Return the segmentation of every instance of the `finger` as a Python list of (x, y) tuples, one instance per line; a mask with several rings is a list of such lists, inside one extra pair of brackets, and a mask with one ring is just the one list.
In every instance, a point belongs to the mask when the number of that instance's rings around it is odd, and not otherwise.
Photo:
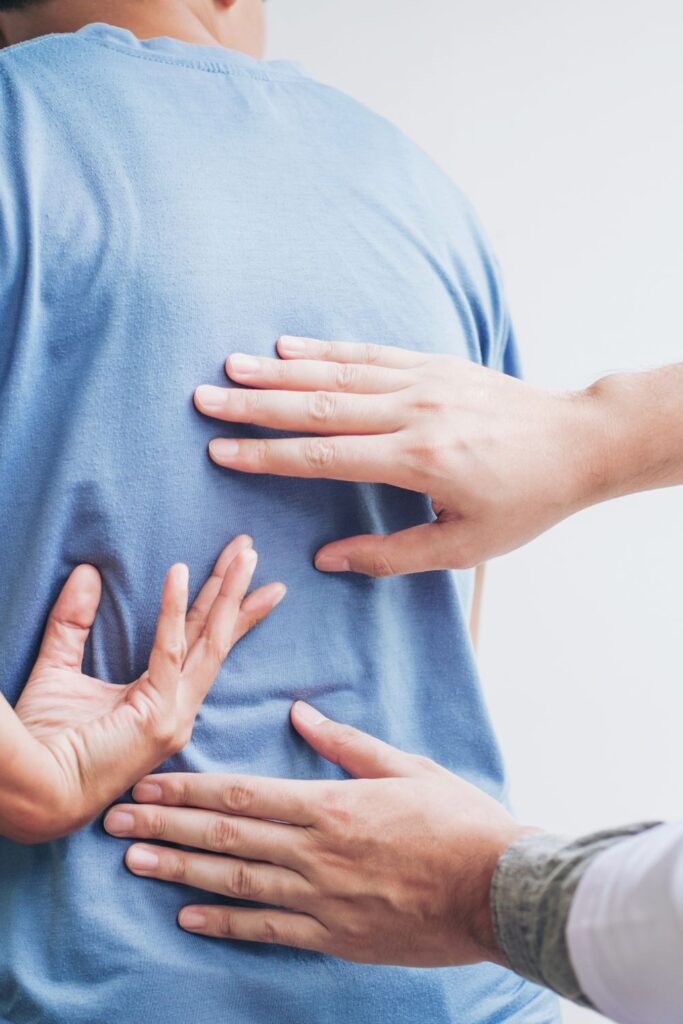
[(320, 434), (338, 433), (363, 435), (394, 432), (403, 425), (405, 418), (396, 397), (391, 395), (375, 395), (369, 396), (319, 391), (304, 393), (281, 391), (263, 391), (202, 386), (195, 392), (195, 403), (199, 411), (214, 418), (230, 422), (251, 424), (279, 430)]
[(249, 548), (240, 552), (228, 567), (219, 592), (213, 603), (202, 630), (186, 660), (183, 675), (183, 686), (184, 694), (193, 706), (198, 707), (203, 701), (232, 647), (232, 640), (240, 609), (256, 568), (257, 554), (253, 549)]
[(330, 934), (327, 928), (316, 919), (308, 915), (281, 911), (266, 911), (227, 907), (200, 906), (187, 906), (180, 912), (178, 920), (181, 927), (192, 933), (218, 938), (280, 945), (325, 953), (330, 951)]
[(169, 697), (175, 696), (186, 653), (185, 620), (187, 611), (189, 575), (187, 565), (177, 564), (170, 569), (163, 586), (160, 615), (158, 620), (155, 640), (149, 660), (149, 679), (159, 692)]
[(86, 642), (100, 603), (102, 586), (99, 572), (91, 565), (83, 564), (74, 569), (65, 584), (50, 613), (34, 671), (41, 667), (49, 666), (80, 671)]
[(287, 868), (229, 857), (189, 852), (158, 846), (135, 844), (128, 849), (125, 859), (127, 867), (136, 875), (182, 884), (232, 898), (298, 909), (304, 907), (311, 899), (313, 892), (311, 884), (295, 871)]
[(247, 596), (242, 603), (233, 632), (231, 643), (232, 648), (249, 632), (268, 616), (281, 602), (286, 595), (287, 587), (280, 583), (273, 583), (260, 588)]
[(429, 360), (432, 356), (402, 348), (373, 344), (346, 342), (333, 342), (303, 337), (283, 336), (278, 339), (277, 346), (278, 354), (285, 359), (298, 359), (319, 360), (342, 363), (364, 364), (399, 369), (408, 369), (420, 366)]
[(325, 798), (334, 783), (267, 778), (221, 774), (170, 773), (146, 776), (133, 789), (133, 798), (140, 803), (152, 803), (167, 806), (188, 806), (259, 819), (265, 819), (305, 826), (314, 825), (318, 816), (314, 808)]
[(293, 391), (315, 391), (346, 392), (360, 394), (375, 394), (396, 392), (414, 382), (414, 375), (408, 371), (379, 366), (304, 360), (287, 361), (249, 356), (239, 353), (230, 356), (226, 362), (226, 374), (234, 381), (251, 387)]
[(105, 817), (104, 826), (109, 833), (118, 837), (159, 840), (214, 853), (275, 864), (296, 869), (302, 860), (301, 851), (306, 841), (306, 830), (295, 826), (230, 815), (194, 808), (170, 808), (158, 805), (122, 804), (114, 807)]
[(186, 638), (188, 650), (192, 647), (204, 627), (206, 620), (216, 598), (220, 592), (224, 576), (229, 566), (237, 555), (242, 551), (252, 547), (253, 543), (252, 538), (247, 535), (240, 535), (232, 540), (222, 551), (210, 575), (199, 592), (186, 617)]
[(325, 573), (352, 572), (374, 577), (385, 577), (456, 568), (461, 569), (469, 568), (476, 564), (465, 544), (462, 529), (457, 523), (435, 522), (411, 528), (389, 536), (371, 535), (357, 536), (330, 544), (319, 550), (315, 557), (316, 568)]
[(320, 478), (361, 482), (388, 483), (412, 489), (408, 471), (401, 463), (399, 446), (393, 434), (371, 437), (341, 437), (261, 440), (216, 439), (209, 444), (209, 452), (212, 459), (218, 465), (242, 472), (306, 478)]
[(325, 759), (341, 767), (353, 777), (371, 779), (393, 777), (409, 777), (424, 774), (426, 763), (348, 725), (343, 725), (327, 719), (320, 712), (303, 702), (296, 702), (291, 709), (291, 721), (298, 733)]

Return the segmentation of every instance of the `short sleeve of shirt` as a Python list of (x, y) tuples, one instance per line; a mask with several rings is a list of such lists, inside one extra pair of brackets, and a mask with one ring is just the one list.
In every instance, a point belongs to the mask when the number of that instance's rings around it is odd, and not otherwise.
[(523, 376), (522, 364), (514, 328), (506, 312), (505, 323), (505, 329), (503, 334), (501, 347), (497, 361), (497, 365), (492, 368), (499, 370), (508, 375), (518, 378)]
[(460, 229), (457, 236), (467, 256), (465, 267), (459, 266), (460, 275), (467, 283), (467, 294), (478, 337), (478, 357), (483, 365), (515, 377), (522, 377), (522, 368), (516, 336), (510, 314), (500, 265), (484, 228), (477, 213), (470, 202), (457, 187), (451, 185), (451, 191), (460, 221)]

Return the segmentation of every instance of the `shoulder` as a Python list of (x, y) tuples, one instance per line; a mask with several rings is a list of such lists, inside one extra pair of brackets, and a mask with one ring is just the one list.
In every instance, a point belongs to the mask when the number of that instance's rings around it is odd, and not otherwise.
[(82, 42), (75, 33), (53, 34), (43, 36), (10, 46), (0, 50), (0, 75), (21, 74), (34, 67), (48, 66), (77, 55), (83, 51)]
[(471, 204), (455, 181), (414, 141), (394, 123), (350, 96), (331, 86), (303, 76), (302, 85), (307, 87), (309, 112), (318, 117), (313, 127), (321, 141), (326, 135), (334, 140), (335, 157), (346, 154), (356, 177), (364, 176), (369, 184), (381, 185), (388, 202), (394, 200), (402, 210), (412, 210), (420, 222), (432, 235), (457, 236), (461, 242), (467, 239), (478, 245), (486, 245), (485, 236)]
[(306, 80), (321, 106), (320, 117), (326, 121), (327, 131), (339, 137), (334, 144), (335, 159), (339, 159), (340, 145), (343, 158), (352, 163), (357, 188), (366, 190), (386, 208), (399, 226), (410, 234), (428, 258), (448, 287), (464, 296), (477, 327), (483, 361), (494, 366), (501, 365), (510, 330), (500, 268), (478, 214), (461, 188), (425, 151), (393, 123), (349, 96), (329, 86)]

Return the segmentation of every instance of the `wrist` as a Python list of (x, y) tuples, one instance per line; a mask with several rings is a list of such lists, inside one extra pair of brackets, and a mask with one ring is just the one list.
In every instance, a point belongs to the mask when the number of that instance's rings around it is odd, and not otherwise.
[(501, 859), (508, 850), (521, 839), (540, 832), (533, 828), (518, 827), (503, 834), (489, 837), (486, 849), (478, 856), (479, 869), (477, 881), (472, 888), (474, 899), (469, 924), (470, 938), (478, 954), (479, 960), (498, 964), (505, 967), (509, 966), (506, 956), (500, 945), (496, 932), (492, 904), (492, 895), (493, 881)]
[(584, 501), (586, 505), (645, 490), (683, 483), (683, 365), (640, 373), (615, 373), (600, 379), (579, 396), (583, 411), (589, 448), (586, 452), (584, 480)]

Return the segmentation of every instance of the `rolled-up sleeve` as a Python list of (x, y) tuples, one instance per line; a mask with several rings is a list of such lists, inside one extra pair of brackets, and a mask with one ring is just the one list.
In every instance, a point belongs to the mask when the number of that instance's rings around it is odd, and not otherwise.
[[(570, 949), (568, 924), (577, 892), (591, 866), (600, 858), (629, 845), (637, 837), (658, 830), (653, 823), (644, 823), (599, 833), (573, 840), (549, 834), (529, 835), (511, 846), (501, 858), (494, 876), (491, 893), (491, 905), (494, 927), (498, 943), (509, 964), (516, 973), (581, 1005), (599, 1007), (591, 987), (586, 984)], [(637, 1024), (665, 1024), (660, 1018), (641, 1018)]]

